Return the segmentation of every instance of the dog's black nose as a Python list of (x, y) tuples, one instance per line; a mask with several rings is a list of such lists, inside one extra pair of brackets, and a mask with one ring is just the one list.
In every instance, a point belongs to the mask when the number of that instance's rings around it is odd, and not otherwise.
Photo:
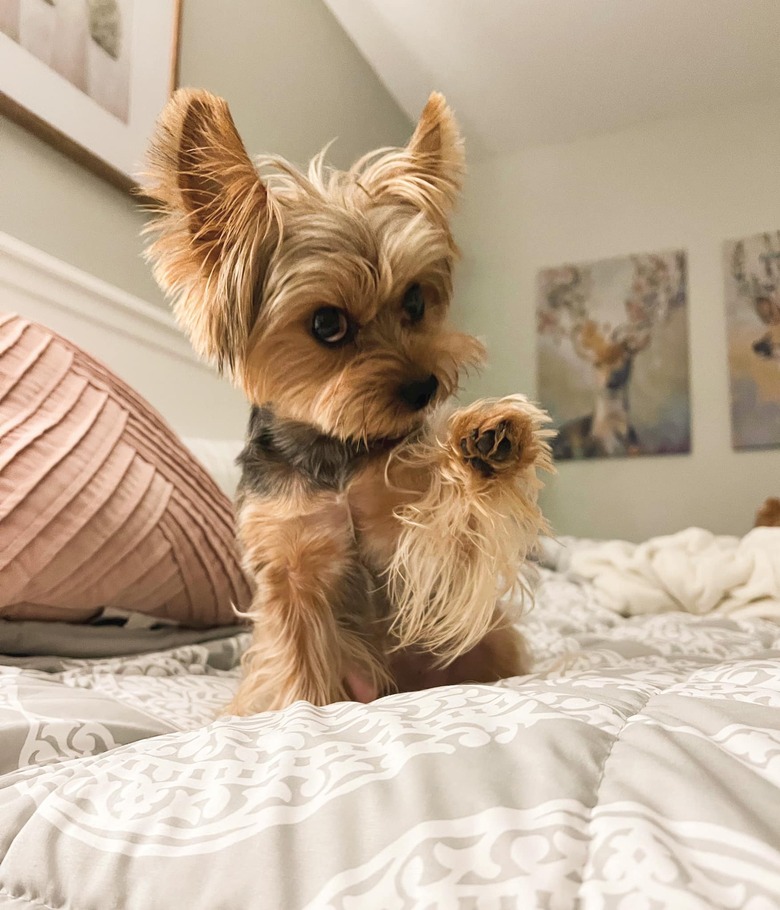
[(772, 345), (770, 339), (765, 336), (752, 344), (753, 350), (757, 355), (768, 358), (772, 357), (773, 351)]
[(403, 385), (400, 389), (400, 395), (404, 402), (410, 406), (413, 410), (420, 410), (428, 405), (436, 393), (439, 383), (435, 375), (432, 374), (423, 380), (416, 380)]

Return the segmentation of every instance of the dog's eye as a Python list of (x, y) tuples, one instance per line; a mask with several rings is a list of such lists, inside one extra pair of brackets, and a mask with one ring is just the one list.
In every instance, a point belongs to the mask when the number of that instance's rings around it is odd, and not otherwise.
[(346, 313), (341, 309), (334, 307), (323, 307), (314, 312), (312, 323), (312, 333), (316, 340), (328, 345), (335, 345), (347, 342), (353, 336), (353, 331)]
[(425, 311), (425, 301), (422, 289), (420, 285), (415, 283), (410, 286), (405, 293), (402, 306), (405, 312), (409, 317), (412, 323), (416, 323), (423, 319)]

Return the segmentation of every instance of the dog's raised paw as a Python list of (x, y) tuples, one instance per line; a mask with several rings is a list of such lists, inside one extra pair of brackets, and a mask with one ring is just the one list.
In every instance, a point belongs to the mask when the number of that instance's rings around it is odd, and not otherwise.
[(490, 478), (532, 462), (535, 457), (534, 433), (531, 421), (519, 408), (500, 402), (479, 409), (470, 410), (458, 419), (452, 428), (459, 437), (457, 445), (463, 460), (483, 477)]

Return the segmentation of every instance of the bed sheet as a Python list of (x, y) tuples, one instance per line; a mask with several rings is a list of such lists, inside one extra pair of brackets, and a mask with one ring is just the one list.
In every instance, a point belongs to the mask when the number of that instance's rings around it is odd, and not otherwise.
[(126, 657), (11, 658), (0, 674), (0, 907), (51, 910), (214, 908), (553, 908), (723, 907), (762, 910), (780, 906), (780, 628), (767, 621), (674, 613), (626, 618), (600, 606), (593, 587), (544, 570), (535, 606), (522, 623), (537, 660), (534, 674), (490, 686), (466, 685), (392, 696), (369, 705), (341, 704), (318, 709), (304, 703), (252, 718), (210, 720), (235, 687), (243, 634)]

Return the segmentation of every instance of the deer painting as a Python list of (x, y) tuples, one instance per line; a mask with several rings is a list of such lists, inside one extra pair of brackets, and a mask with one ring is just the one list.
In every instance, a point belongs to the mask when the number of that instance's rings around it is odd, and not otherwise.
[(757, 234), (727, 243), (725, 251), (726, 285), (731, 396), (732, 441), (736, 449), (780, 446), (780, 231)]
[(745, 241), (735, 242), (731, 262), (732, 273), (741, 296), (750, 302), (759, 320), (766, 328), (752, 344), (752, 349), (756, 356), (780, 362), (780, 231), (774, 234), (766, 233), (762, 235), (762, 247), (755, 256), (751, 267), (749, 267)]
[(625, 456), (640, 454), (644, 451), (640, 434), (635, 427), (631, 412), (631, 386), (636, 357), (651, 344), (656, 328), (665, 321), (674, 309), (686, 303), (685, 258), (683, 253), (672, 254), (633, 256), (630, 282), (623, 297), (621, 311), (607, 320), (599, 309), (593, 274), (590, 267), (569, 267), (542, 272), (541, 302), (539, 310), (539, 334), (548, 336), (560, 345), (567, 344), (572, 354), (588, 366), (591, 387), (595, 389), (592, 406), (588, 412), (562, 423), (553, 446), (554, 456), (559, 459)]

